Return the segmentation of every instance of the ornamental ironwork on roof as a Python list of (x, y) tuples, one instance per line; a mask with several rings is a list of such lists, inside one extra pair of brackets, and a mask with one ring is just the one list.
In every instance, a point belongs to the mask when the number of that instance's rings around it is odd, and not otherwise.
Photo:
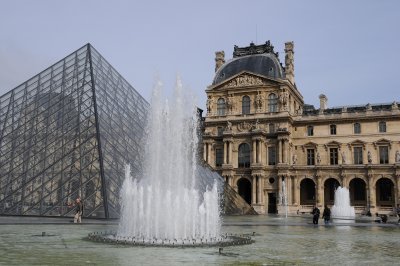
[(274, 46), (272, 45), (271, 44), (269, 40), (264, 44), (259, 45), (255, 45), (252, 41), (249, 46), (245, 47), (238, 47), (236, 44), (234, 47), (233, 58), (249, 55), (260, 54), (270, 53), (275, 55), (278, 59), (279, 55), (278, 52), (274, 52)]

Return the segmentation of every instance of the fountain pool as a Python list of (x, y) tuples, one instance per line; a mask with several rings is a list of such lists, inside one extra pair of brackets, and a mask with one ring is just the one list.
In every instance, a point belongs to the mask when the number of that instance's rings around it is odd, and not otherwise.
[[(400, 248), (399, 227), (394, 224), (362, 224), (327, 226), (322, 225), (316, 226), (311, 225), (311, 217), (291, 217), (263, 216), (252, 216), (225, 217), (221, 230), (221, 234), (230, 233), (251, 235), (255, 243), (251, 245), (224, 247), (220, 255), (217, 247), (193, 248), (169, 248), (149, 247), (143, 248), (100, 243), (83, 240), (89, 233), (99, 231), (118, 230), (118, 224), (34, 224), (14, 225), (0, 224), (0, 265), (151, 265), (220, 265), (224, 264), (247, 265), (304, 265), (328, 265), (332, 263), (346, 265), (396, 265), (400, 257), (399, 252)], [(42, 237), (40, 232), (45, 232), (51, 236)]]

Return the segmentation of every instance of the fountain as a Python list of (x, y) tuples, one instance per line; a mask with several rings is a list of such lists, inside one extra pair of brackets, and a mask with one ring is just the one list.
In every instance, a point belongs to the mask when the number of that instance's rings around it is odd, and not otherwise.
[(142, 177), (132, 177), (130, 167), (126, 166), (124, 182), (121, 191), (121, 218), (117, 232), (97, 234), (90, 234), (88, 239), (110, 242), (146, 246), (208, 246), (213, 245), (224, 246), (232, 244), (246, 244), (251, 243), (250, 237), (220, 236), (220, 208), (219, 189), (217, 181), (207, 186), (202, 186), (197, 182), (203, 177), (199, 176), (197, 156), (198, 152), (198, 118), (197, 109), (194, 104), (188, 101), (188, 97), (184, 97), (182, 84), (178, 78), (173, 101), (169, 103), (163, 99), (161, 91), (162, 86), (160, 82), (156, 85), (152, 95), (151, 108), (148, 125), (148, 137), (144, 162), (144, 173)]
[(349, 191), (347, 188), (338, 186), (337, 190), (336, 188), (334, 200), (334, 205), (332, 208), (332, 216), (334, 220), (335, 218), (335, 222), (341, 222), (339, 221), (347, 220), (354, 221), (355, 216), (355, 212), (354, 207), (350, 207), (350, 200)]
[(285, 218), (289, 217), (288, 216), (288, 209), (287, 194), (285, 180), (286, 179), (282, 178), (282, 195), (281, 200), (283, 207), (284, 205), (285, 211)]

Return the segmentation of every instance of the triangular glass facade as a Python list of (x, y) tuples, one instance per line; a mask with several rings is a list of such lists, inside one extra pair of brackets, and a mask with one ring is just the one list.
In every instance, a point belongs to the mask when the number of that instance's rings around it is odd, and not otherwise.
[[(136, 177), (140, 177), (142, 156), (144, 152), (144, 141), (146, 118), (149, 105), (141, 95), (89, 44), (81, 48), (42, 72), (0, 97), (0, 215), (65, 216), (74, 216), (75, 209), (69, 206), (79, 195), (84, 203), (84, 217), (109, 218), (119, 218), (119, 193), (124, 177), (125, 164), (129, 162), (131, 166), (131, 174)], [(224, 186), (224, 208), (226, 214), (240, 213), (247, 208), (252, 209), (232, 188)], [(223, 188), (223, 179), (208, 166), (198, 166), (199, 185), (204, 189), (217, 180)]]
[(141, 139), (144, 133), (146, 111), (149, 105), (89, 43), (83, 47), (6, 94), (0, 97), (0, 214), (11, 215), (72, 216), (75, 210), (67, 206), (79, 196), (84, 200), (84, 217), (118, 218), (118, 209), (119, 187), (122, 182), (125, 162), (131, 162), (134, 173), (140, 172), (139, 157), (143, 150)]

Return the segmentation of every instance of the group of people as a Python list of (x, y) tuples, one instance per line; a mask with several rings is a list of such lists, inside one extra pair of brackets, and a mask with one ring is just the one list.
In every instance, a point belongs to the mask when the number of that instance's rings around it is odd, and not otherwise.
[[(324, 219), (324, 223), (327, 224), (328, 224), (331, 218), (331, 211), (330, 209), (326, 204), (323, 212), (322, 217)], [(313, 217), (313, 224), (318, 224), (318, 222), (320, 215), (320, 211), (319, 209), (315, 204), (312, 211)]]
[[(325, 224), (328, 224), (331, 218), (331, 211), (330, 209), (326, 204), (323, 212), (322, 217), (324, 220)], [(320, 212), (319, 208), (315, 205), (314, 206), (312, 212), (311, 212), (313, 216), (313, 224), (318, 224), (318, 221), (320, 216)], [(381, 221), (385, 224), (388, 218), (387, 215), (381, 215), (379, 216), (377, 212), (376, 216), (379, 217), (380, 217), (380, 221)], [(400, 225), (400, 204), (397, 204), (397, 207), (395, 211), (397, 215), (399, 218), (398, 222)]]

